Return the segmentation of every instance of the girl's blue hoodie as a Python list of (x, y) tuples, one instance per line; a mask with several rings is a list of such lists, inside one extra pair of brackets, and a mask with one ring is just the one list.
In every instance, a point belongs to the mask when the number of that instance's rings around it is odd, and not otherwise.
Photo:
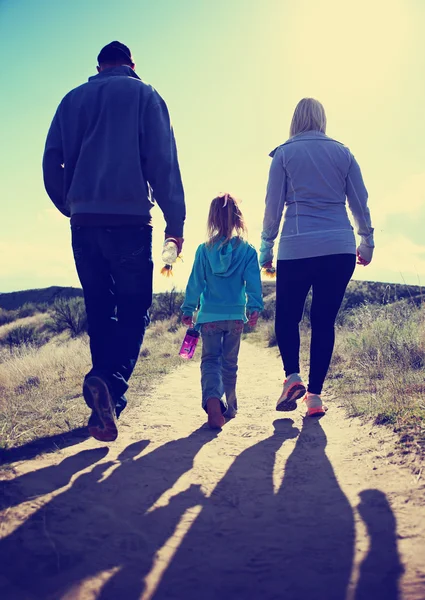
[(250, 313), (263, 310), (262, 290), (257, 252), (253, 246), (238, 237), (235, 237), (225, 244), (223, 239), (210, 246), (204, 243), (199, 246), (196, 253), (193, 268), (187, 285), (185, 299), (181, 308), (185, 316), (190, 316), (200, 306), (197, 318), (197, 324), (225, 320), (247, 320), (246, 311)]

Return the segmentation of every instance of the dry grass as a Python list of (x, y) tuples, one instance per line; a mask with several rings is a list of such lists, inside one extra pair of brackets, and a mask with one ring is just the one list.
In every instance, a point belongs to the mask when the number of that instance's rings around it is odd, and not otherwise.
[(12, 331), (19, 327), (27, 327), (31, 326), (37, 331), (42, 331), (45, 327), (48, 320), (48, 315), (45, 313), (37, 313), (37, 314), (23, 318), (18, 319), (8, 323), (0, 327), (0, 343), (5, 340), (8, 334)]
[[(71, 339), (65, 334), (55, 337), (42, 347), (22, 346), (15, 349), (0, 348), (0, 447), (11, 447), (23, 444), (37, 438), (62, 433), (86, 424), (90, 412), (81, 395), (82, 380), (90, 365), (90, 355), (87, 335)], [(129, 394), (129, 406), (134, 407), (143, 400), (143, 396), (159, 378), (181, 363), (178, 353), (185, 329), (178, 324), (176, 318), (169, 321), (157, 322), (148, 329), (140, 358), (134, 373)]]
[(30, 441), (35, 438), (50, 435), (82, 425), (82, 419), (87, 416), (85, 408), (81, 411), (81, 378), (89, 364), (89, 351), (86, 339), (65, 340), (55, 339), (40, 348), (29, 346), (21, 346), (9, 352), (3, 349), (0, 367), (0, 422), (1, 444), (4, 448)]
[(404, 301), (393, 305), (377, 306), (364, 306), (353, 311), (346, 320), (346, 324), (338, 330), (334, 355), (328, 379), (332, 390), (346, 405), (350, 414), (372, 417), (376, 424), (389, 424), (400, 434), (402, 443), (410, 449), (425, 451), (425, 307), (417, 307), (409, 302)]

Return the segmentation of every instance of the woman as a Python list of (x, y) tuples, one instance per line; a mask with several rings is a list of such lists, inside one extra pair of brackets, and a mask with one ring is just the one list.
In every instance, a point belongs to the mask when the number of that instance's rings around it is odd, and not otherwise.
[[(274, 243), (277, 236), (284, 207), (284, 220), (277, 257), (276, 310), (276, 335), (286, 375), (282, 393), (277, 403), (277, 410), (288, 411), (296, 409), (296, 401), (305, 395), (308, 416), (320, 416), (326, 413), (321, 398), (322, 387), (331, 361), (334, 344), (334, 325), (344, 294), (355, 268), (357, 254), (357, 264), (366, 266), (371, 262), (374, 248), (373, 232), (367, 201), (368, 197), (359, 166), (349, 149), (326, 135), (326, 116), (322, 104), (313, 98), (304, 98), (297, 105), (292, 120), (289, 140), (273, 151), (267, 191), (260, 255), (260, 266), (270, 268), (272, 264)], [(306, 298), (312, 287), (310, 370), (307, 390), (299, 374), (300, 323)], [(362, 243), (356, 249), (355, 236), (346, 212), (346, 198)]]

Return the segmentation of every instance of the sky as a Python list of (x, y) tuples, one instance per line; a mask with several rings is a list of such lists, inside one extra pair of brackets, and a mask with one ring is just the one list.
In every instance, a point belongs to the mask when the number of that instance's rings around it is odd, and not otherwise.
[(289, 126), (296, 103), (304, 96), (316, 97), (326, 106), (329, 135), (349, 146), (360, 164), (368, 193), (377, 246), (371, 266), (357, 268), (353, 278), (425, 285), (425, 36), (425, 0), (167, 0), (75, 0), (66, 3), (53, 0), (0, 0), (0, 50), (3, 65), (0, 99), (0, 292), (60, 285), (79, 286), (71, 251), (69, 221), (55, 209), (44, 190), (41, 163), (46, 135), (55, 110), (65, 94), (95, 74), (97, 54), (104, 45), (116, 39), (130, 46), (139, 76), (154, 86), (167, 102), (175, 132), (187, 204), (184, 261), (175, 267), (173, 281), (162, 278), (160, 255), (164, 226), (161, 210), (154, 208), (155, 291), (185, 287), (197, 246), (204, 241), (209, 202), (220, 192), (229, 191), (242, 201), (241, 207), (249, 226), (249, 241), (258, 249), (270, 159), (268, 153), (288, 138)]

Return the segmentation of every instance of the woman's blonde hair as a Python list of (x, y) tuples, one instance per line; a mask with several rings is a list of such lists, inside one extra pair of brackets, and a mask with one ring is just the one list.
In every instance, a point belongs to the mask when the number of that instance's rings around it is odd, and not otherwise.
[(291, 137), (304, 132), (314, 130), (326, 133), (326, 115), (323, 105), (317, 100), (313, 98), (303, 98), (297, 105), (295, 109), (290, 128), (290, 137)]
[(240, 239), (247, 234), (247, 230), (244, 218), (236, 200), (229, 194), (223, 194), (213, 199), (210, 206), (207, 224), (207, 244), (212, 245), (223, 238), (223, 245), (233, 237), (234, 231)]

